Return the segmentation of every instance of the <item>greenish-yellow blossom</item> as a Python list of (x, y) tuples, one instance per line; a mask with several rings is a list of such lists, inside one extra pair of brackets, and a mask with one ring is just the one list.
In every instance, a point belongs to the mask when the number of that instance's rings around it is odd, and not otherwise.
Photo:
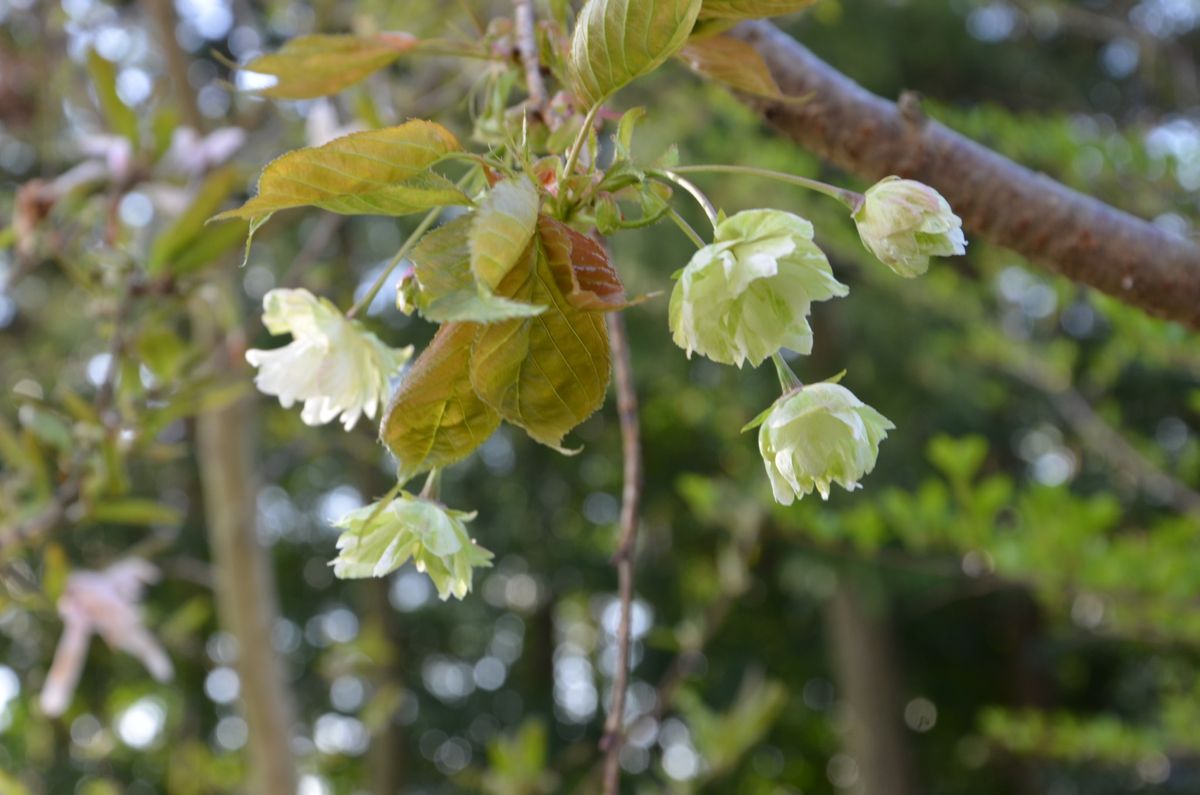
[(762, 209), (741, 212), (717, 224), (713, 242), (698, 250), (680, 274), (671, 296), (669, 320), (675, 342), (690, 355), (695, 351), (719, 363), (741, 365), (747, 360), (755, 366), (784, 347), (805, 354), (812, 352), (812, 335), (807, 318), (812, 303), (847, 294), (849, 289), (835, 278), (826, 257), (813, 241), (813, 226), (805, 219), (783, 211)]
[(862, 203), (853, 215), (861, 239), (866, 248), (896, 273), (907, 278), (919, 276), (927, 271), (931, 256), (948, 256), (965, 254), (967, 244), (962, 229), (962, 222), (945, 199), (935, 189), (919, 182), (891, 176), (884, 179), (867, 190)]
[(332, 303), (303, 289), (274, 289), (264, 296), (263, 323), (272, 334), (292, 334), (293, 342), (272, 350), (250, 349), (246, 354), (247, 361), (259, 369), (254, 383), (262, 393), (277, 396), (284, 409), (298, 401), (304, 404), (301, 418), (308, 425), (323, 425), (340, 416), (346, 430), (350, 430), (362, 415), (374, 418), (377, 410), (387, 399), (390, 378), (398, 373), (412, 355), (411, 346), (400, 349), (391, 348), (355, 321), (349, 319)]
[(782, 396), (763, 417), (759, 432), (759, 445), (776, 501), (786, 506), (816, 490), (827, 500), (832, 483), (837, 483), (850, 492), (858, 488), (860, 479), (871, 472), (877, 459), (879, 444), (895, 426), (885, 417), (859, 400), (846, 388), (834, 383), (816, 383), (790, 392)]
[(443, 601), (453, 595), (461, 600), (472, 590), (473, 569), (491, 567), (492, 553), (477, 545), (467, 532), (465, 525), (476, 514), (449, 509), (435, 502), (403, 492), (385, 504), (373, 503), (343, 516), (334, 525), (343, 530), (337, 541), (338, 556), (331, 564), (337, 577), (345, 579), (384, 576), (412, 559), (417, 570), (428, 575)]

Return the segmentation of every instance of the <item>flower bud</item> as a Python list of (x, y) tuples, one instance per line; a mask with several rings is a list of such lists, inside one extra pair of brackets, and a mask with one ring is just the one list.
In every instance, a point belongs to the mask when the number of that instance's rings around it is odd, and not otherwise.
[(777, 502), (786, 506), (817, 489), (824, 500), (828, 498), (831, 484), (836, 482), (849, 491), (857, 489), (859, 480), (874, 469), (880, 443), (895, 426), (877, 411), (858, 400), (848, 389), (834, 383), (818, 383), (784, 394), (763, 416), (759, 433), (759, 445)]
[(713, 243), (699, 249), (679, 275), (671, 297), (669, 318), (674, 341), (690, 355), (694, 350), (719, 363), (740, 365), (747, 360), (755, 366), (784, 347), (806, 354), (812, 351), (812, 334), (806, 318), (812, 302), (848, 294), (848, 288), (835, 279), (824, 253), (814, 244), (812, 224), (798, 216), (778, 210), (750, 210), (735, 215), (717, 224)]
[(881, 180), (867, 191), (862, 204), (853, 216), (863, 243), (877, 258), (899, 275), (911, 278), (927, 272), (930, 256), (947, 256), (965, 254), (966, 246), (961, 220), (937, 191), (922, 183), (893, 176)]
[(384, 505), (374, 503), (347, 514), (334, 524), (343, 530), (337, 541), (338, 557), (331, 563), (338, 578), (381, 577), (395, 570), (412, 558), (417, 570), (429, 576), (443, 601), (453, 595), (461, 600), (472, 589), (473, 568), (491, 566), (492, 553), (478, 546), (469, 536), (464, 525), (476, 515), (448, 509), (430, 500), (404, 493)]
[(398, 372), (411, 356), (412, 348), (392, 349), (356, 322), (346, 318), (333, 304), (302, 289), (275, 289), (265, 295), (263, 323), (272, 334), (292, 333), (293, 341), (283, 347), (271, 350), (250, 349), (246, 354), (247, 362), (260, 369), (254, 383), (262, 393), (278, 396), (282, 407), (289, 408), (297, 401), (303, 401), (302, 420), (309, 425), (324, 425), (340, 415), (345, 429), (350, 431), (363, 413), (371, 419), (387, 397), (389, 379)]

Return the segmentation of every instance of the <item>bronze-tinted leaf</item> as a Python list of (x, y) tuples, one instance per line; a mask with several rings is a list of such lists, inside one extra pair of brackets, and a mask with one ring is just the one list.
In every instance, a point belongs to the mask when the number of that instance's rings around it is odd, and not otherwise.
[(418, 40), (408, 33), (384, 33), (371, 36), (339, 35), (309, 35), (290, 40), (277, 52), (257, 57), (242, 68), (247, 71), (275, 76), (276, 84), (255, 92), (271, 97), (283, 99), (309, 99), (336, 93), (390, 64), (418, 45)]
[(602, 314), (582, 311), (569, 303), (557, 285), (539, 236), (534, 237), (521, 260), (498, 287), (498, 294), (522, 303), (548, 306), (547, 310), (538, 316), (504, 321), (482, 326), (473, 347), (470, 369), (471, 381), (477, 393), (506, 420), (525, 429), (534, 440), (559, 448), (564, 435), (596, 411), (604, 400), (609, 374), (609, 346)]
[(413, 120), (398, 126), (351, 134), (317, 147), (305, 148), (286, 153), (268, 164), (260, 177), (257, 195), (239, 208), (217, 215), (216, 219), (237, 218), (262, 219), (279, 210), (302, 206), (314, 206), (342, 214), (404, 215), (440, 206), (471, 203), (448, 179), (428, 170), (447, 154), (460, 151), (461, 147), (454, 135), (440, 125), (429, 121)]
[(705, 78), (725, 84), (742, 92), (777, 100), (786, 98), (762, 57), (754, 47), (747, 43), (729, 36), (719, 35), (703, 38), (693, 39), (680, 51), (679, 57), (692, 71)]
[(479, 327), (470, 323), (450, 323), (442, 326), (405, 376), (390, 404), (381, 425), (381, 439), (398, 459), (401, 480), (405, 480), (430, 469), (443, 467), (461, 460), (485, 441), (500, 424), (500, 415), (478, 397), (472, 387), (468, 367), (471, 347)]
[(542, 216), (539, 220), (539, 232), (550, 269), (559, 290), (573, 307), (587, 311), (612, 311), (621, 309), (628, 305), (623, 285), (609, 258), (606, 249), (597, 241), (548, 216)]
[(742, 19), (764, 18), (797, 12), (813, 4), (814, 0), (703, 0), (700, 14), (700, 18)]

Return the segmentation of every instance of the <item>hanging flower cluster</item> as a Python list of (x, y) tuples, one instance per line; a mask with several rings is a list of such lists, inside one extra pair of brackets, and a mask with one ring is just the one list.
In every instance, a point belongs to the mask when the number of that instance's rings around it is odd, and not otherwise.
[[(475, 451), (503, 422), (522, 430), (539, 443), (564, 452), (564, 437), (601, 407), (606, 396), (612, 356), (604, 315), (630, 306), (621, 278), (600, 238), (670, 219), (695, 243), (697, 251), (675, 277), (667, 318), (671, 336), (686, 353), (740, 368), (773, 360), (785, 393), (758, 421), (759, 443), (776, 500), (786, 505), (816, 490), (826, 499), (834, 482), (851, 491), (872, 469), (891, 423), (837, 383), (803, 386), (784, 362), (782, 351), (808, 355), (814, 346), (809, 316), (814, 303), (847, 296), (807, 219), (779, 209), (751, 209), (726, 217), (685, 175), (709, 171), (765, 177), (816, 190), (846, 204), (866, 248), (897, 274), (912, 277), (926, 271), (931, 257), (964, 253), (962, 223), (935, 189), (891, 176), (861, 194), (791, 174), (724, 165), (679, 166), (671, 153), (651, 163), (634, 157), (633, 136), (643, 109), (630, 110), (619, 120), (609, 146), (599, 145), (604, 106), (613, 93), (664, 63), (688, 41), (699, 10), (616, 26), (607, 0), (587, 0), (569, 36), (550, 37), (540, 52), (550, 69), (522, 72), (500, 65), (488, 76), (472, 139), (488, 144), (488, 153), (469, 153), (449, 129), (425, 119), (367, 131), (340, 124), (333, 104), (315, 104), (309, 127), (311, 146), (286, 153), (264, 168), (254, 197), (219, 218), (240, 218), (254, 231), (277, 212), (305, 205), (347, 215), (426, 215), (363, 297), (347, 313), (303, 289), (273, 289), (263, 300), (266, 330), (293, 338), (280, 348), (248, 351), (258, 388), (286, 407), (302, 403), (301, 420), (314, 426), (338, 419), (347, 430), (382, 413), (378, 437), (395, 458), (399, 483), (387, 497), (341, 518), (334, 572), (339, 577), (383, 576), (409, 560), (432, 579), (442, 599), (470, 592), (474, 569), (490, 565), (491, 555), (467, 535), (466, 522), (475, 516), (440, 504), (437, 474)], [(413, 349), (390, 347), (354, 319), (403, 264), (397, 307), (440, 326), (425, 350), (407, 367)], [(315, 99), (359, 79), (304, 71), (320, 42), (309, 43), (255, 60), (253, 69), (277, 78), (276, 96)], [(510, 104), (515, 79), (553, 75), (562, 89), (545, 108)], [(671, 204), (679, 188), (699, 202), (712, 225), (711, 240), (699, 235)], [(413, 47), (410, 38), (373, 40), (386, 61)], [(418, 497), (400, 489), (426, 472), (429, 479)], [(461, 208), (439, 225), (446, 207)]]

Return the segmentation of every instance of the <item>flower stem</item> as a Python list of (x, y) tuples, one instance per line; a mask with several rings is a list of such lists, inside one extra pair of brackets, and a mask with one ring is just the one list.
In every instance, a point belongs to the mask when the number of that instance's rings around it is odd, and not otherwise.
[(596, 115), (600, 109), (600, 103), (591, 107), (585, 117), (583, 123), (569, 152), (563, 170), (563, 179), (568, 179), (572, 175), (582, 150), (589, 136)]
[(695, 184), (671, 171), (652, 170), (646, 173), (669, 181), (681, 187), (691, 195), (703, 209), (710, 222), (715, 229), (718, 223), (718, 214), (714, 206), (708, 198)]
[(434, 468), (430, 470), (429, 474), (419, 496), (423, 499), (435, 502), (439, 501), (440, 495), (441, 469)]
[(360, 312), (369, 307), (394, 270), (404, 259), (424, 234), (430, 228), (440, 215), (442, 208), (438, 207), (432, 210), (425, 216), (386, 266), (367, 292), (351, 308), (347, 313), (347, 319), (353, 319)]
[(775, 352), (771, 357), (774, 365), (784, 394), (786, 394), (803, 388), (804, 384), (795, 374), (779, 352)]
[(684, 233), (698, 249), (702, 248), (706, 245), (704, 241), (701, 237), (681, 215), (673, 207), (668, 209), (668, 214), (671, 219)]
[(753, 167), (730, 165), (694, 165), (692, 166), (679, 166), (672, 170), (676, 173), (729, 173), (770, 179), (810, 189), (840, 201), (850, 209), (852, 213), (857, 211), (864, 199), (862, 194), (815, 180), (772, 170)]

